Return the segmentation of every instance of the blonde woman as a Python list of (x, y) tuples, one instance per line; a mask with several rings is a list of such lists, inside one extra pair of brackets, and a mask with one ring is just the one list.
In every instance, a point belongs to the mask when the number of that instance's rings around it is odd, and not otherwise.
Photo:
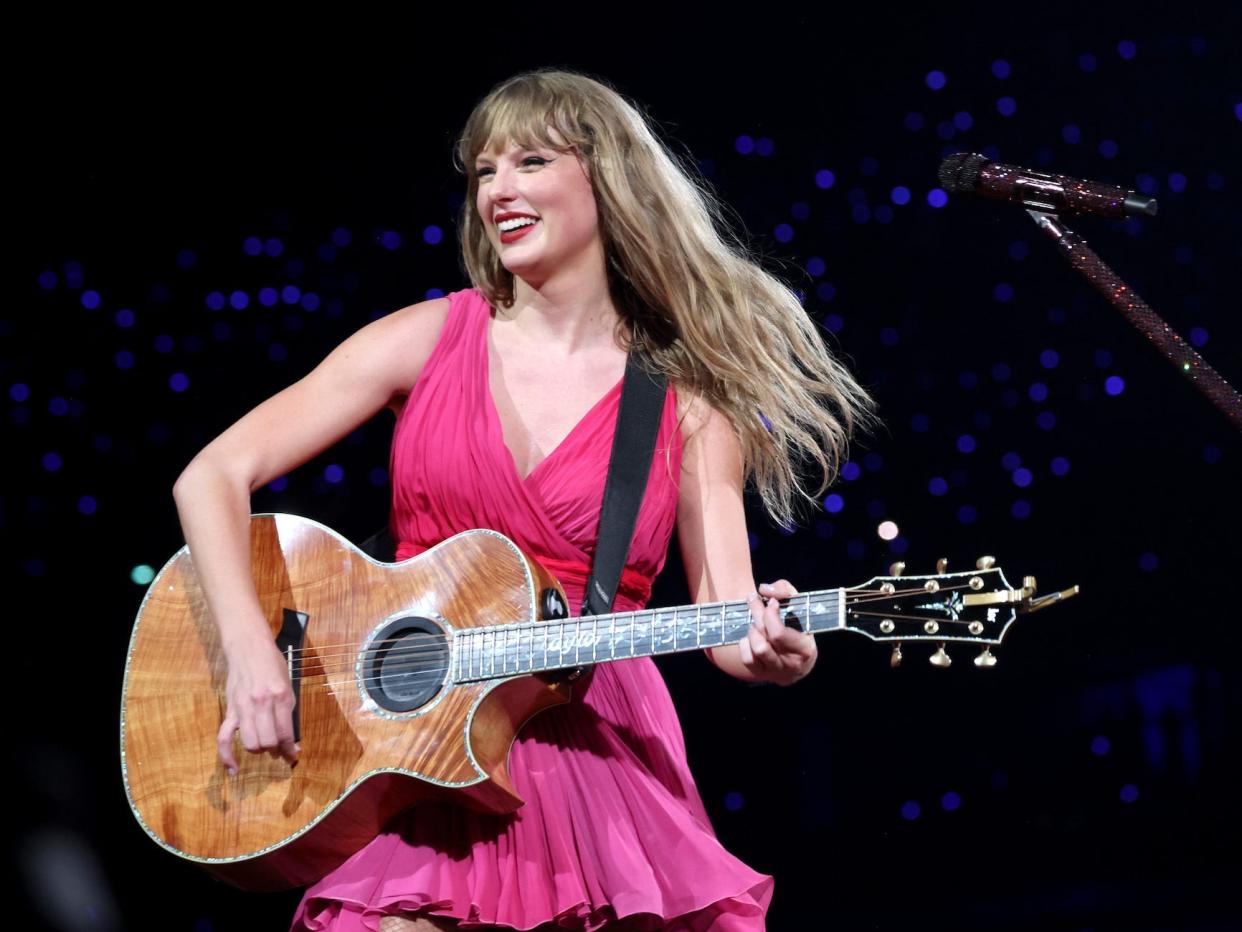
[[(470, 116), (456, 152), (468, 179), (460, 233), (471, 288), (396, 311), (352, 335), (305, 378), (254, 409), (199, 453), (175, 484), (175, 502), (228, 657), (227, 711), (218, 736), (221, 760), (235, 769), (235, 736), (247, 753), (277, 750), (295, 759), (290, 680), (260, 610), (248, 569), (249, 494), (314, 456), (388, 405), (399, 409), (392, 450), (392, 532), (404, 560), (469, 527), (494, 527), (555, 571), (576, 608), (589, 572), (627, 351), (637, 349), (669, 378), (655, 456), (616, 603), (618, 611), (644, 605), (676, 525), (694, 600), (749, 599), (755, 624), (740, 643), (707, 651), (712, 663), (737, 678), (791, 684), (807, 674), (817, 659), (814, 639), (782, 625), (775, 599), (795, 593), (788, 581), (754, 585), (743, 507), (743, 484), (751, 478), (774, 519), (788, 521), (799, 499), (813, 495), (798, 467), (814, 464), (827, 484), (852, 426), (869, 416), (868, 396), (830, 355), (791, 291), (757, 266), (727, 234), (711, 197), (688, 178), (635, 109), (607, 86), (579, 74), (548, 71), (520, 75), (495, 87)], [(513, 742), (509, 770), (526, 806), (508, 817), (443, 806), (416, 807), (307, 892), (293, 923), (296, 929), (553, 928), (762, 929), (773, 883), (726, 852), (716, 839), (688, 769), (680, 728), (663, 681), (649, 658), (603, 664), (576, 687), (573, 702), (535, 716)]]

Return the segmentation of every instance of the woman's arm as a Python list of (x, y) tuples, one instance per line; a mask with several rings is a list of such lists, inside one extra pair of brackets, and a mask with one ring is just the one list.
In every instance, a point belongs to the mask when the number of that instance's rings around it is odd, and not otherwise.
[(743, 503), (744, 471), (740, 443), (727, 418), (700, 400), (688, 404), (682, 424), (684, 443), (678, 514), (678, 534), (692, 599), (696, 602), (746, 599), (750, 601), (754, 623), (740, 643), (706, 650), (711, 661), (726, 672), (744, 681), (769, 681), (787, 685), (801, 678), (812, 669), (817, 655), (814, 637), (783, 625), (776, 599), (790, 597), (797, 591), (784, 579), (755, 589)]
[(227, 711), (218, 736), (220, 758), (233, 773), (237, 766), (231, 743), (237, 731), (247, 751), (278, 750), (292, 761), (297, 755), (292, 726), (293, 695), (286, 664), (276, 647), (262, 613), (250, 569), (250, 495), (253, 490), (313, 458), (411, 388), (433, 348), (448, 311), (447, 298), (410, 306), (369, 324), (341, 344), (309, 374), (249, 412), (198, 453), (178, 478), (173, 490), (183, 532), (212, 615), (217, 624), (228, 665)]

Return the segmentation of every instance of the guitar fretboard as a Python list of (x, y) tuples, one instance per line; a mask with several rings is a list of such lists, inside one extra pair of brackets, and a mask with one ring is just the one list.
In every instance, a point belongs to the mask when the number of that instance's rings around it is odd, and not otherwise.
[[(747, 602), (736, 601), (569, 618), (555, 621), (517, 623), (457, 631), (454, 637), (453, 680), (462, 683), (570, 668), (601, 662), (703, 649), (738, 642), (746, 633), (752, 621)], [(845, 626), (844, 589), (835, 589), (802, 594), (781, 602), (784, 619), (801, 630), (816, 633)]]

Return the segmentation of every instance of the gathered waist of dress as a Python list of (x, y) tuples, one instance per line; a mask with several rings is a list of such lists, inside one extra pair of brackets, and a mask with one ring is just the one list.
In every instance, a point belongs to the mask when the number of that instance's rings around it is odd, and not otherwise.
[[(564, 587), (583, 593), (592, 568), (581, 561), (560, 559), (532, 554), (535, 559), (558, 579)], [(627, 566), (623, 570), (618, 586), (618, 599), (634, 605), (645, 605), (650, 598), (653, 580), (644, 574)], [(395, 559), (399, 562), (410, 558), (430, 549), (414, 542), (400, 541), (397, 547)], [(572, 606), (576, 609), (581, 606)]]

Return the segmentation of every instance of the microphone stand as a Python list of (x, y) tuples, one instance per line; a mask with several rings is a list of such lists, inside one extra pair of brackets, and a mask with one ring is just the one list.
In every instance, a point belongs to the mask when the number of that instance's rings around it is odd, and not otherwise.
[(1040, 228), (1050, 236), (1062, 254), (1127, 320), (1141, 332), (1220, 410), (1226, 415), (1238, 430), (1242, 432), (1242, 396), (1135, 292), (1089, 247), (1084, 239), (1066, 226), (1056, 214), (1028, 208), (1028, 213)]

